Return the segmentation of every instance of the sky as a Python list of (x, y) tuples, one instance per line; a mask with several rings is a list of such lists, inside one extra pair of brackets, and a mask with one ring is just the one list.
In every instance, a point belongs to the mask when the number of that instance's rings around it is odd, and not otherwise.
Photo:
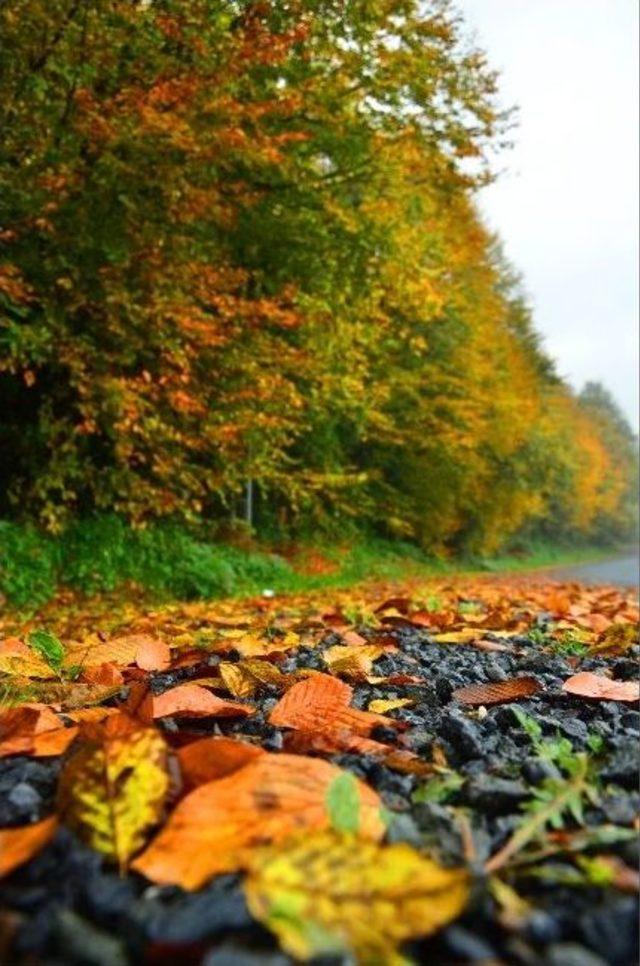
[(491, 66), (500, 71), (500, 101), (503, 106), (518, 105), (518, 125), (513, 133), (514, 147), (500, 154), (497, 165), (503, 172), (498, 181), (480, 193), (480, 203), (486, 222), (502, 236), (508, 258), (522, 274), (547, 351), (556, 359), (558, 370), (578, 390), (588, 380), (600, 380), (611, 391), (636, 431), (638, 427), (638, 256), (638, 0), (457, 0), (457, 5), (477, 46), (486, 51)]

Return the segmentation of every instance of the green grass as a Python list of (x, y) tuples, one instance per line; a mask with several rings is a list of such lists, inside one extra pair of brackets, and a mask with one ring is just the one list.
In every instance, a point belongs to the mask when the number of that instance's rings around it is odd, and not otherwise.
[[(204, 599), (255, 593), (270, 588), (279, 593), (348, 586), (369, 579), (393, 580), (411, 577), (432, 577), (461, 572), (507, 572), (593, 560), (604, 553), (594, 548), (571, 550), (537, 546), (525, 555), (451, 561), (433, 558), (409, 543), (360, 538), (340, 546), (328, 544), (302, 547), (295, 564), (266, 548), (247, 550), (226, 544), (211, 542), (175, 524), (163, 523), (136, 530), (114, 515), (102, 515), (75, 521), (58, 537), (47, 536), (33, 527), (0, 520), (0, 592), (14, 608), (33, 610), (50, 599), (64, 586), (88, 594), (113, 591), (125, 583), (133, 583), (162, 599)], [(305, 548), (329, 565), (316, 571), (303, 565)]]

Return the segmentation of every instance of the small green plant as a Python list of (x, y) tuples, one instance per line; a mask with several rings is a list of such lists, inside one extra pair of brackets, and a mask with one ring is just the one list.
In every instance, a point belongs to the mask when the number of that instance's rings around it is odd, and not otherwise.
[(573, 635), (567, 631), (560, 639), (551, 641), (551, 650), (555, 653), (561, 656), (576, 656), (581, 657), (587, 654), (589, 650), (588, 646)]
[(417, 804), (424, 803), (436, 803), (441, 804), (447, 802), (464, 784), (465, 778), (456, 772), (451, 772), (446, 774), (438, 775), (431, 779), (415, 791), (412, 796), (412, 801)]
[(532, 627), (527, 633), (528, 638), (534, 645), (541, 646), (545, 645), (548, 637), (548, 632), (543, 630), (539, 627)]

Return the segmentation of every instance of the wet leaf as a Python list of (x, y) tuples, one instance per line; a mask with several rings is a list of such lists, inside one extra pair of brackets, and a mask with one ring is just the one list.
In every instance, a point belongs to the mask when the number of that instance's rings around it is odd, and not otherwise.
[(464, 870), (443, 868), (405, 844), (382, 845), (327, 831), (293, 838), (275, 848), (265, 848), (255, 855), (244, 889), (252, 915), (276, 934), (285, 951), (296, 959), (307, 960), (316, 956), (345, 953), (360, 963), (399, 964), (406, 961), (398, 954), (397, 945), (411, 938), (429, 935), (458, 916), (467, 904), (469, 893), (469, 878)]
[(563, 690), (567, 693), (584, 698), (608, 701), (616, 701), (637, 703), (640, 699), (640, 681), (624, 681), (614, 680), (607, 677), (589, 672), (580, 672), (567, 679), (563, 684)]
[(52, 816), (32, 825), (0, 829), (0, 877), (4, 877), (17, 868), (27, 862), (41, 851), (53, 837), (58, 827), (58, 818)]
[[(326, 806), (327, 791), (340, 772), (337, 767), (319, 759), (283, 754), (276, 755), (264, 753), (234, 773), (196, 788), (179, 803), (162, 830), (144, 853), (134, 861), (133, 868), (155, 882), (163, 884), (177, 884), (186, 889), (197, 889), (215, 875), (246, 867), (253, 846), (279, 841), (298, 829), (326, 828), (329, 822)], [(373, 790), (358, 781), (360, 804), (360, 835), (379, 839), (385, 830), (380, 815), (380, 800)]]
[(83, 725), (76, 751), (66, 763), (59, 778), (58, 808), (61, 818), (88, 844), (125, 869), (131, 856), (143, 846), (150, 830), (161, 817), (169, 785), (167, 769), (167, 749), (163, 738), (154, 728), (146, 727), (121, 713), (98, 723)]
[(541, 690), (541, 686), (534, 677), (520, 677), (493, 683), (479, 683), (466, 686), (453, 691), (452, 697), (461, 703), (472, 705), (489, 705), (508, 702), (531, 696)]

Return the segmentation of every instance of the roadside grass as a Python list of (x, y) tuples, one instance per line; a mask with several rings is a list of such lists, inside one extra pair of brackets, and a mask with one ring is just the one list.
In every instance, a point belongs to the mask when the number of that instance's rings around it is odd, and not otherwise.
[(142, 529), (133, 529), (116, 515), (102, 515), (75, 521), (59, 536), (46, 535), (32, 526), (0, 520), (0, 592), (12, 607), (31, 612), (65, 588), (88, 595), (114, 591), (123, 585), (132, 584), (159, 599), (192, 600), (254, 594), (267, 589), (280, 593), (348, 586), (371, 579), (389, 580), (439, 576), (464, 572), (512, 572), (596, 559), (613, 553), (594, 547), (574, 549), (535, 545), (519, 551), (518, 556), (505, 554), (487, 559), (472, 558), (444, 559), (432, 556), (408, 543), (361, 537), (334, 543), (304, 543), (275, 553), (274, 548), (253, 544), (248, 548), (207, 540), (179, 525), (165, 522)]

